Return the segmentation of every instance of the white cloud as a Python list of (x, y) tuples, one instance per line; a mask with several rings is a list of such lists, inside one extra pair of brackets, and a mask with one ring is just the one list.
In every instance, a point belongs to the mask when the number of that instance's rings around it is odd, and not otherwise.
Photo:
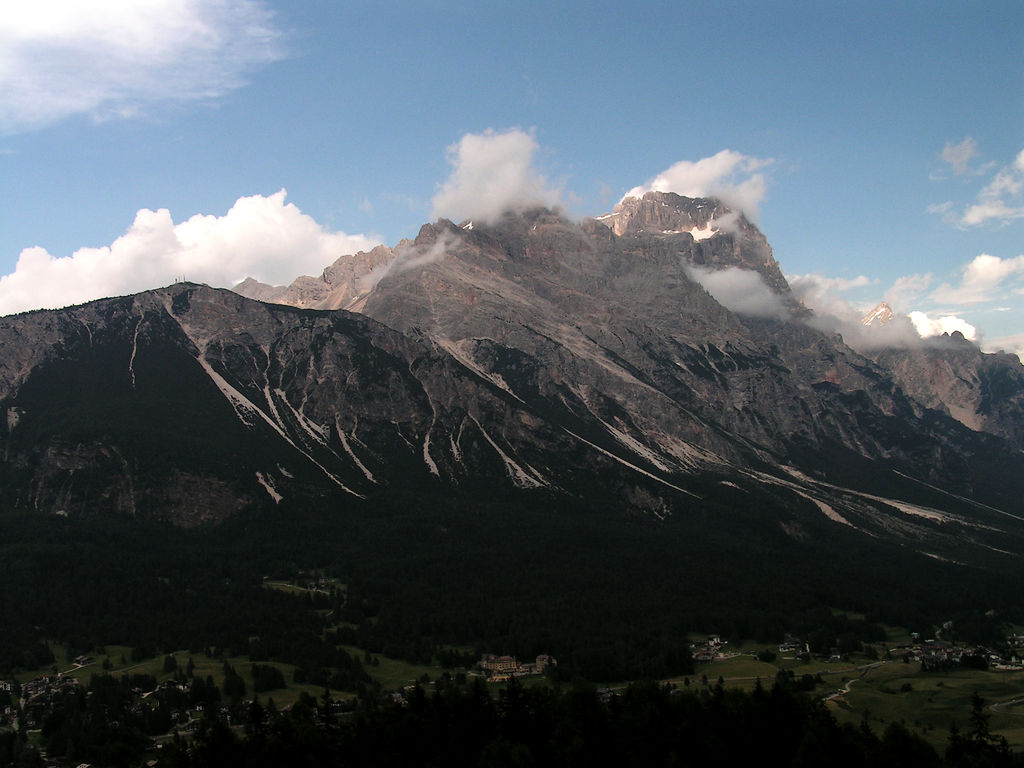
[(758, 218), (758, 206), (765, 196), (767, 184), (766, 176), (760, 172), (774, 161), (749, 156), (727, 149), (694, 162), (684, 160), (676, 163), (642, 185), (633, 188), (623, 197), (640, 197), (648, 191), (672, 192), (687, 197), (717, 197), (731, 207), (742, 212), (752, 221), (756, 222)]
[(876, 281), (862, 275), (852, 279), (833, 278), (812, 274), (808, 275), (786, 276), (794, 293), (815, 314), (806, 321), (813, 327), (829, 333), (839, 333), (850, 347), (865, 352), (880, 348), (915, 346), (921, 344), (921, 334), (909, 317), (900, 313), (904, 307), (926, 289), (931, 279), (931, 275), (910, 275), (899, 278), (886, 293), (883, 300), (897, 313), (887, 324), (866, 326), (861, 322), (877, 302), (860, 305), (852, 303), (842, 296), (844, 292), (873, 285)]
[(932, 273), (900, 276), (884, 295), (884, 301), (890, 305), (895, 311), (902, 312), (927, 290), (932, 281)]
[(958, 221), (958, 225), (963, 228), (978, 226), (988, 223), (1005, 224), (1015, 219), (1024, 218), (1024, 201), (1021, 196), (1024, 189), (1024, 150), (1022, 150), (1011, 164), (999, 170), (988, 184), (979, 192), (976, 203), (968, 207)]
[(789, 312), (783, 303), (781, 297), (768, 287), (758, 272), (731, 266), (721, 270), (712, 270), (692, 265), (683, 265), (687, 275), (702, 286), (718, 303), (737, 314), (758, 317), (768, 317), (782, 319), (789, 317)]
[(1001, 200), (991, 200), (977, 203), (967, 209), (960, 221), (961, 225), (966, 227), (979, 225), (992, 221), (1007, 223), (1013, 219), (1024, 218), (1024, 207), (1011, 207)]
[[(895, 311), (895, 317), (884, 325), (863, 326), (862, 320), (872, 305), (855, 306), (840, 295), (844, 291), (873, 284), (873, 280), (860, 276), (851, 280), (813, 275), (786, 276), (795, 295), (815, 313), (807, 323), (823, 331), (840, 333), (848, 345), (863, 352), (881, 348), (918, 346), (926, 339), (959, 331), (968, 340), (979, 344), (983, 337), (982, 330), (950, 310), (918, 309), (923, 300), (959, 303), (974, 303), (995, 299), (1010, 277), (1024, 274), (1024, 255), (1015, 259), (1002, 260), (983, 254), (964, 266), (962, 284), (955, 288), (945, 284), (924, 296), (933, 279), (931, 274), (913, 274), (899, 277), (885, 293), (883, 300)], [(1020, 342), (1022, 337), (1004, 337), (986, 344), (985, 349), (1024, 347)], [(996, 308), (1001, 312), (1010, 308)]]
[(1017, 355), (1020, 360), (1024, 363), (1024, 332), (1012, 335), (1006, 336), (986, 340), (982, 343), (982, 347), (985, 352), (994, 352), (1003, 351), (1012, 353)]
[(954, 203), (950, 200), (939, 204), (929, 204), (926, 209), (928, 213), (941, 216), (944, 222), (951, 225), (957, 225), (960, 215), (956, 212)]
[(981, 254), (963, 267), (960, 286), (953, 286), (946, 282), (934, 290), (930, 296), (933, 301), (961, 304), (974, 304), (999, 298), (1000, 292), (1004, 287), (1009, 288), (1008, 281), (1017, 276), (1024, 276), (1024, 254), (1008, 260), (986, 254)]
[(326, 231), (313, 219), (285, 200), (285, 190), (269, 196), (241, 197), (224, 216), (197, 215), (175, 225), (168, 210), (140, 210), (126, 233), (107, 247), (78, 249), (71, 256), (56, 258), (39, 246), (22, 250), (14, 272), (0, 278), (0, 315), (38, 308), (56, 308), (107, 296), (128, 294), (169, 284), (180, 277), (221, 287), (231, 287), (249, 275), (270, 284), (290, 283), (297, 275), (318, 273), (341, 255), (369, 249), (380, 242), (371, 237)]
[(97, 119), (133, 116), (158, 103), (214, 98), (244, 84), (246, 72), (283, 56), (271, 12), (261, 0), (34, 0), (30, 2), (4, 2), (0, 22), (0, 132), (15, 133), (43, 127), (73, 115), (85, 114)]
[(973, 341), (977, 339), (977, 329), (972, 325), (962, 318), (951, 315), (945, 315), (934, 318), (930, 317), (927, 313), (919, 311), (912, 311), (908, 315), (916, 330), (922, 338), (926, 338), (941, 335), (945, 333), (952, 334), (958, 331), (967, 339)]
[[(795, 283), (807, 291), (839, 293), (854, 289), (871, 285), (873, 281), (865, 275), (859, 275), (854, 278), (841, 278), (827, 277), (816, 273), (803, 275), (786, 276), (792, 288)], [(794, 292), (798, 291), (794, 288)]]
[(947, 143), (940, 154), (942, 160), (949, 164), (952, 168), (955, 175), (963, 175), (969, 171), (969, 163), (978, 153), (977, 145), (974, 139), (967, 137), (958, 144)]
[(818, 274), (792, 275), (787, 274), (786, 278), (794, 295), (806, 306), (819, 315), (826, 315), (848, 317), (864, 315), (839, 294), (851, 290), (871, 285), (873, 281), (866, 276), (860, 275), (853, 279), (828, 277)]
[(502, 133), (489, 129), (482, 134), (467, 134), (446, 150), (453, 170), (432, 200), (433, 216), (456, 220), (471, 219), (483, 222), (494, 222), (505, 212), (533, 205), (555, 206), (561, 204), (561, 190), (552, 186), (533, 164), (539, 146), (533, 135), (516, 128)]
[(443, 260), (449, 252), (460, 245), (461, 239), (458, 235), (446, 230), (428, 246), (418, 245), (414, 243), (401, 244), (395, 248), (395, 254), (393, 259), (375, 268), (358, 280), (358, 289), (360, 293), (368, 293), (383, 279), (389, 275), (398, 274)]

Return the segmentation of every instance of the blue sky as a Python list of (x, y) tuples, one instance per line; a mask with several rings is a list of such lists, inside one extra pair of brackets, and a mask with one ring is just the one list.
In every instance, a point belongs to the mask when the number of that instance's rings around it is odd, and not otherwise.
[(973, 326), (984, 345), (1024, 351), (1024, 9), (1020, 2), (860, 3), (818, 2), (621, 3), (307, 2), (164, 0), (37, 0), (29, 9), (5, 8), (0, 22), (0, 314), (158, 286), (179, 276), (225, 285), (248, 274), (277, 283), (320, 270), (343, 252), (381, 242), (393, 245), (436, 216), (470, 213), (488, 179), (505, 179), (512, 192), (563, 205), (572, 217), (607, 213), (625, 192), (656, 180), (704, 193), (721, 193), (758, 220), (788, 276), (821, 312), (856, 312), (885, 297), (926, 324), (947, 317), (945, 328)]

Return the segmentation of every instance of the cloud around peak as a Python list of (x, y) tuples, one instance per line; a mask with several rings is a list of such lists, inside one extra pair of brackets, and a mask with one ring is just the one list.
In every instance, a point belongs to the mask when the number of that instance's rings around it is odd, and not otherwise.
[(767, 180), (764, 170), (772, 164), (773, 160), (753, 157), (726, 148), (712, 156), (695, 161), (679, 161), (641, 185), (631, 189), (622, 197), (641, 197), (648, 191), (672, 192), (687, 197), (717, 197), (729, 206), (744, 213), (752, 221), (758, 221), (758, 209), (766, 194)]
[(562, 190), (551, 184), (535, 165), (539, 146), (533, 134), (519, 129), (498, 132), (489, 129), (481, 134), (466, 133), (459, 141), (447, 147), (448, 161), (452, 168), (449, 177), (440, 187), (432, 200), (432, 215), (459, 221), (468, 219), (492, 223), (508, 210), (517, 210), (533, 205), (552, 207), (561, 205)]
[(843, 294), (875, 285), (875, 281), (863, 275), (851, 279), (826, 277), (816, 274), (787, 275), (787, 280), (798, 299), (815, 313), (807, 321), (811, 326), (823, 331), (840, 333), (847, 345), (864, 353), (881, 348), (900, 348), (921, 346), (929, 338), (960, 331), (968, 340), (976, 341), (981, 335), (974, 326), (962, 318), (950, 313), (915, 310), (906, 312), (908, 306), (916, 305), (931, 282), (931, 275), (910, 275), (898, 278), (885, 293), (885, 301), (896, 314), (890, 321), (884, 324), (865, 325), (864, 320), (871, 306), (852, 302)]
[(80, 248), (69, 256), (55, 257), (39, 246), (23, 249), (13, 272), (0, 278), (0, 315), (41, 308), (57, 308), (114, 295), (123, 295), (166, 285), (181, 277), (219, 287), (231, 287), (249, 275), (267, 284), (289, 283), (299, 274), (317, 274), (341, 255), (371, 248), (380, 242), (372, 237), (327, 231), (292, 203), (285, 203), (286, 192), (282, 190), (272, 195), (241, 197), (224, 216), (196, 215), (176, 225), (167, 209), (139, 210), (127, 232), (108, 246)]
[(727, 267), (723, 269), (712, 269), (687, 263), (684, 268), (688, 277), (699, 284), (720, 304), (731, 311), (743, 316), (780, 319), (789, 318), (789, 312), (780, 295), (774, 292), (764, 281), (759, 272), (737, 267)]
[(273, 14), (262, 0), (220, 0), (216, 2), (180, 2), (96, 0), (85, 4), (74, 0), (35, 0), (30, 3), (8, 3), (0, 17), (0, 51), (4, 51), (0, 73), (0, 133), (18, 133), (38, 129), (74, 115), (87, 115), (98, 120), (137, 115), (155, 104), (212, 99), (244, 84), (247, 72), (283, 56), (278, 32), (273, 25)]

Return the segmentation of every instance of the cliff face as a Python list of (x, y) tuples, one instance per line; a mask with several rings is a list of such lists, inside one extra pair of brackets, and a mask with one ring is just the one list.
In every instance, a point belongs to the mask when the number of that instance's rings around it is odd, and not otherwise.
[[(430, 505), (454, 495), (505, 494), (529, 504), (591, 499), (651, 520), (740, 508), (767, 515), (789, 536), (801, 538), (831, 527), (959, 560), (990, 550), (1024, 551), (1024, 528), (1015, 512), (1024, 493), (1024, 458), (1015, 445), (1020, 384), (1009, 374), (992, 374), (977, 407), (1012, 425), (999, 435), (974, 431), (891, 374), (892, 362), (880, 365), (806, 325), (762, 236), (720, 204), (649, 194), (637, 204), (621, 205), (616, 220), (574, 222), (543, 208), (510, 215), (492, 225), (440, 222), (424, 226), (414, 241), (330, 268), (364, 313), (303, 309), (255, 302), (230, 292), (186, 284), (55, 312), (37, 312), (0, 319), (0, 486), (12, 504), (67, 514), (89, 514), (98, 508), (165, 517), (186, 525), (238, 514), (255, 505), (281, 507), (303, 503), (372, 504), (376, 494), (405, 492)], [(783, 298), (788, 317), (770, 319), (729, 311), (690, 277), (699, 264), (754, 270)]]
[(272, 286), (248, 278), (234, 287), (233, 291), (243, 296), (257, 300), (311, 309), (351, 309), (357, 307), (375, 285), (375, 272), (380, 275), (395, 258), (403, 243), (396, 249), (378, 246), (367, 252), (341, 256), (318, 277), (301, 276), (288, 286)]
[(956, 331), (952, 335), (933, 339), (916, 349), (882, 349), (872, 353), (872, 358), (889, 373), (905, 392), (925, 406), (946, 413), (970, 429), (1000, 436), (1024, 451), (1024, 368), (1016, 355), (1003, 353), (983, 353)]
[(679, 235), (689, 235), (695, 245), (686, 258), (694, 265), (715, 269), (738, 267), (758, 272), (770, 288), (780, 294), (789, 294), (789, 287), (765, 237), (741, 212), (729, 210), (721, 201), (710, 198), (689, 198), (666, 192), (648, 192), (642, 198), (630, 197), (619, 203), (611, 213), (597, 218), (619, 236), (645, 235), (654, 238), (680, 240)]

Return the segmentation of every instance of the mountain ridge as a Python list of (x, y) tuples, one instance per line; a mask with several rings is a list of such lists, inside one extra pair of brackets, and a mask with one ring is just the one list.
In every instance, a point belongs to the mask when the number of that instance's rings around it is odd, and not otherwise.
[[(252, 505), (284, 508), (303, 499), (336, 498), (342, 506), (365, 503), (405, 486), (430, 499), (484, 492), (614, 500), (624, 512), (659, 519), (748, 505), (774, 510), (776, 529), (797, 540), (822, 526), (840, 526), (868, 539), (885, 535), (934, 556), (968, 560), (1016, 548), (1022, 462), (1014, 431), (1001, 436), (968, 430), (954, 415), (909, 395), (883, 366), (801, 322), (737, 314), (720, 305), (687, 271), (708, 241), (750, 263), (770, 266), (757, 238), (724, 230), (698, 241), (688, 231), (654, 231), (635, 216), (620, 235), (600, 220), (573, 221), (539, 207), (470, 227), (439, 219), (367, 272), (345, 272), (349, 282), (373, 275), (358, 314), (258, 303), (228, 292), (187, 284), (66, 309), (0, 319), (3, 486), (18, 505), (82, 515), (96, 502), (128, 514), (149, 514), (190, 525), (245, 513)], [(709, 230), (727, 212), (700, 219), (684, 210), (673, 220)], [(1017, 418), (1012, 378), (1004, 418)], [(81, 393), (66, 391), (72, 381), (91, 382)], [(209, 451), (189, 451), (195, 440), (208, 442)]]

